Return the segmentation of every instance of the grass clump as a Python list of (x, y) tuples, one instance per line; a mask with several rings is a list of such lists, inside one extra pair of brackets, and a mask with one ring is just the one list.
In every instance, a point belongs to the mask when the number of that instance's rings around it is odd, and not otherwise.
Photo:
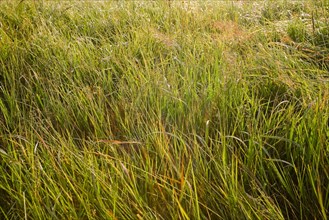
[(325, 2), (299, 1), (286, 5), (287, 1), (245, 2), (111, 1), (74, 1), (57, 3), (28, 1), (1, 1), (0, 13), (0, 212), (1, 219), (280, 219), (327, 219), (329, 207), (329, 148), (328, 117), (329, 113), (328, 60), (328, 10)]

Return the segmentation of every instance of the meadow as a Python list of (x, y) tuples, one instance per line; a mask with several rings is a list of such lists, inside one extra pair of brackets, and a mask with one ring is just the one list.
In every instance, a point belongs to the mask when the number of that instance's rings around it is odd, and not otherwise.
[(328, 219), (329, 201), (329, 2), (325, 0), (211, 1), (43, 1), (14, 1), (2, 0), (0, 4), (0, 219), (223, 219)]

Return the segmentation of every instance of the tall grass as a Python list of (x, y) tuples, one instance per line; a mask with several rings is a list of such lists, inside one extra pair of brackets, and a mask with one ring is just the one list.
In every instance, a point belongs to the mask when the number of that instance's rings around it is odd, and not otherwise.
[(327, 219), (329, 207), (329, 107), (329, 90), (328, 3), (324, 1), (209, 2), (125, 1), (65, 1), (61, 2), (33, 1), (0, 1), (0, 219)]

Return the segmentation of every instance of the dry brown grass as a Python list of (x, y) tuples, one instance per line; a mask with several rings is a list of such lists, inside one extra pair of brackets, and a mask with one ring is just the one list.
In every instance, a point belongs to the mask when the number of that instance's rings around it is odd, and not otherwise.
[(176, 37), (171, 36), (168, 34), (161, 32), (158, 30), (154, 28), (150, 29), (150, 32), (153, 37), (154, 38), (155, 38), (157, 42), (159, 42), (165, 46), (168, 47), (174, 47), (178, 46), (178, 44), (175, 38)]

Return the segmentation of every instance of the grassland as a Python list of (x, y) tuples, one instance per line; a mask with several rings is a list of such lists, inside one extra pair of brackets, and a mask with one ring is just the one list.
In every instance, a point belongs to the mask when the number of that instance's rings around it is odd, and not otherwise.
[(208, 1), (172, 2), (156, 1), (0, 1), (0, 219), (328, 219), (329, 197), (329, 2), (320, 1)]

